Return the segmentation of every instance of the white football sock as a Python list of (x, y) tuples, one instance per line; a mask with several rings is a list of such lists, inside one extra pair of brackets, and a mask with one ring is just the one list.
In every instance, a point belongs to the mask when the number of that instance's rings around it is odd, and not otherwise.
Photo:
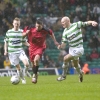
[(23, 80), (24, 78), (25, 80), (24, 75), (22, 71), (22, 69), (19, 70), (21, 71), (17, 70), (17, 72), (18, 76)]
[(28, 67), (24, 66), (24, 74), (27, 73), (28, 69)]
[(80, 64), (78, 64), (78, 67), (75, 67), (78, 73), (81, 74), (82, 74), (82, 72)]
[(29, 66), (28, 67), (24, 66), (24, 75), (30, 72), (28, 72)]
[(66, 76), (66, 74), (68, 70), (68, 64), (64, 63), (63, 63), (62, 67), (63, 73), (62, 71), (62, 76)]

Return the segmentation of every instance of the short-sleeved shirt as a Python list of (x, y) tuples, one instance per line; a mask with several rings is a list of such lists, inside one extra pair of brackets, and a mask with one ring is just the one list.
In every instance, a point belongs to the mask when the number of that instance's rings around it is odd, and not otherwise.
[[(45, 44), (46, 40), (46, 36), (49, 35), (47, 34), (52, 35), (53, 31), (52, 33), (52, 30), (44, 28), (39, 31), (37, 31), (35, 27), (33, 27), (30, 29), (30, 33), (28, 35), (28, 41), (30, 45), (30, 46), (32, 49), (32, 50), (39, 47), (39, 48), (42, 47), (40, 48), (45, 48), (46, 46), (46, 42)], [(24, 33), (26, 31), (24, 28)]]
[(22, 34), (23, 30), (22, 29), (18, 29), (18, 31), (16, 31), (12, 28), (13, 29), (9, 29), (6, 33), (6, 35), (4, 41), (6, 41), (8, 44), (8, 53), (19, 53), (22, 49), (23, 51), (23, 42), (27, 41), (27, 39), (25, 38), (23, 38)]
[(69, 45), (69, 47), (79, 47), (79, 46), (83, 47), (83, 40), (82, 36), (81, 27), (84, 27), (88, 25), (87, 22), (82, 22), (81, 21), (71, 24), (69, 28), (65, 28), (62, 36), (62, 42), (64, 42), (68, 41)]
[[(37, 31), (35, 27), (33, 27), (30, 29), (30, 33), (28, 35), (28, 41), (30, 45), (29, 48), (29, 52), (30, 58), (31, 60), (35, 58), (32, 56), (38, 55), (36, 54), (42, 55), (43, 52), (46, 47), (46, 39), (47, 35), (52, 35), (53, 33), (51, 29), (42, 28), (40, 31)], [(24, 33), (27, 29), (26, 27), (24, 30)]]

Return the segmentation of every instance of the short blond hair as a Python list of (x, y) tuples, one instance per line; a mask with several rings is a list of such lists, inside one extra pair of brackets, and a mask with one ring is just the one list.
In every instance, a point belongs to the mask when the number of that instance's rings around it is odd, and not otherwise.
[(20, 21), (20, 18), (16, 17), (15, 17), (13, 21), (16, 20), (16, 21)]

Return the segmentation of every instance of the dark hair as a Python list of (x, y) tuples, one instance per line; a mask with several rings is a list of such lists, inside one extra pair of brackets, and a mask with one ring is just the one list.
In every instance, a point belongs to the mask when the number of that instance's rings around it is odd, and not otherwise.
[(38, 24), (43, 25), (43, 21), (39, 19), (37, 19), (36, 22)]

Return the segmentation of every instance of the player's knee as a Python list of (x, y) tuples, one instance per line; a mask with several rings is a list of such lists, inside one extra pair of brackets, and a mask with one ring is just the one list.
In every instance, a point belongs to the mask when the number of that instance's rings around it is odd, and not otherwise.
[(63, 59), (64, 62), (67, 62), (68, 61), (68, 57), (66, 55)]
[(39, 60), (37, 59), (35, 60), (34, 61), (34, 65), (36, 65), (36, 67), (39, 63)]
[(16, 66), (17, 70), (19, 70), (20, 72), (21, 68), (20, 66)]
[(39, 62), (37, 58), (36, 60), (35, 58), (34, 63), (38, 63)]
[(29, 64), (27, 63), (24, 65), (27, 67), (29, 67)]
[(18, 64), (16, 65), (15, 65), (17, 69), (20, 69), (20, 65)]
[(73, 63), (74, 67), (77, 68), (78, 67), (78, 63)]

